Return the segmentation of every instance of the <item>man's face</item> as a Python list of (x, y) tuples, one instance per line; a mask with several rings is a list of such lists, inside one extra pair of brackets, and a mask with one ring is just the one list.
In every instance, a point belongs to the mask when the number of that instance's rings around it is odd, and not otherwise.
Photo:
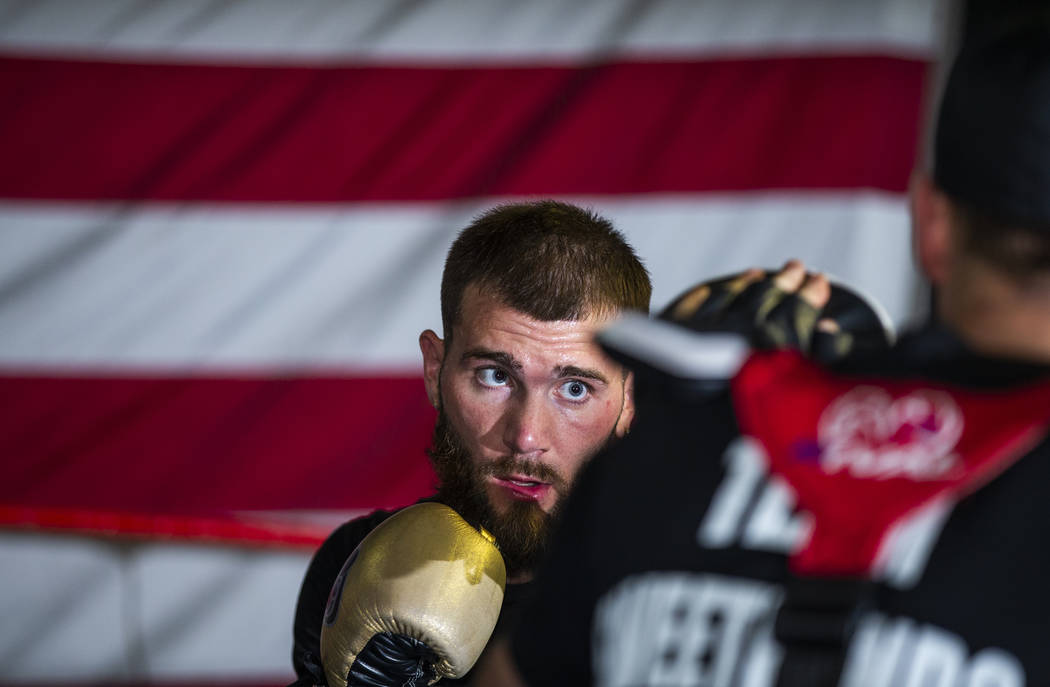
[(472, 287), (466, 290), (451, 345), (447, 347), (432, 331), (424, 332), (420, 339), (429, 397), (440, 408), (432, 456), (442, 487), (441, 492), (450, 505), (493, 531), (511, 568), (529, 569), (545, 540), (550, 518), (565, 496), (580, 467), (612, 437), (624, 435), (634, 413), (629, 384), (622, 367), (607, 358), (592, 341), (593, 332), (607, 320), (593, 317), (577, 321), (539, 322)]

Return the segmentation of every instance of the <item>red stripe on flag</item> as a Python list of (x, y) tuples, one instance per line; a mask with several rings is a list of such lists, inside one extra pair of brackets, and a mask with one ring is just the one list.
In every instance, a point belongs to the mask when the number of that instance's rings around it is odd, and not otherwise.
[(273, 517), (263, 514), (231, 514), (223, 516), (197, 517), (166, 515), (157, 515), (84, 509), (44, 508), (0, 505), (0, 524), (51, 531), (70, 531), (96, 536), (175, 540), (187, 540), (196, 543), (234, 543), (254, 547), (315, 550), (332, 531), (332, 527), (319, 524), (286, 522), (279, 517)]
[(47, 508), (201, 517), (251, 510), (344, 510), (403, 505), (431, 492), (434, 481), (425, 453), (435, 419), (419, 378), (60, 378), (0, 376), (0, 398), (5, 398), (0, 434), (0, 505), (33, 509)]
[(0, 60), (0, 91), (7, 106), (0, 115), (0, 196), (23, 199), (322, 202), (431, 200), (482, 196), (862, 188), (904, 191), (915, 151), (926, 62), (877, 56), (835, 56), (650, 62), (622, 62), (556, 67), (235, 66), (116, 63), (7, 57)]

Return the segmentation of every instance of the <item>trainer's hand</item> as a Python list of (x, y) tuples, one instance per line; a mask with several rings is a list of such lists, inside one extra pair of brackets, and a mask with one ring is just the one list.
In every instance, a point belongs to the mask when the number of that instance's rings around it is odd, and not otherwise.
[(352, 554), (333, 585), (321, 633), (321, 657), (329, 687), (349, 685), (419, 687), (445, 677), (461, 677), (472, 667), (491, 637), (502, 604), (506, 575), (502, 557), (487, 532), (473, 528), (449, 507), (435, 503), (420, 503), (396, 513), (369, 534)]
[(660, 317), (699, 331), (727, 331), (742, 334), (757, 348), (794, 348), (825, 362), (837, 360), (857, 351), (884, 348), (892, 342), (892, 333), (885, 318), (879, 314), (876, 306), (843, 285), (831, 282), (822, 274), (808, 274), (803, 264), (791, 259), (775, 274), (755, 269), (701, 283), (685, 292), (663, 311)]

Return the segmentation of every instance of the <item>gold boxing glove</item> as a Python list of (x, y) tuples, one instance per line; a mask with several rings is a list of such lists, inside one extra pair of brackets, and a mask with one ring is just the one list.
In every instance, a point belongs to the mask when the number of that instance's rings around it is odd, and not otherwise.
[(472, 527), (454, 509), (430, 501), (405, 508), (383, 522), (363, 540), (344, 565), (330, 593), (321, 633), (321, 658), (330, 687), (361, 685), (425, 685), (445, 677), (460, 678), (472, 667), (487, 644), (499, 616), (506, 579), (505, 564), (489, 532)]

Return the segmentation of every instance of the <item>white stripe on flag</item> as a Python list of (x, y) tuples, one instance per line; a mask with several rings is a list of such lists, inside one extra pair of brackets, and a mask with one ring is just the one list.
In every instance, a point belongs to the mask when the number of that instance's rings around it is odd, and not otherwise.
[[(456, 232), (496, 199), (472, 203), (322, 207), (290, 206), (139, 206), (132, 210), (89, 204), (0, 204), (0, 365), (13, 368), (246, 370), (313, 367), (349, 371), (418, 371), (417, 335), (423, 328), (441, 329), (438, 292), (445, 253)], [(791, 257), (802, 258), (812, 269), (837, 274), (882, 302), (897, 325), (913, 316), (918, 279), (911, 269), (905, 200), (892, 194), (828, 193), (574, 199), (609, 217), (629, 238), (654, 277), (654, 310), (697, 281), (755, 265), (774, 267)]]
[(0, 660), (4, 681), (110, 682), (137, 679), (258, 680), (260, 684), (285, 684), (292, 679), (290, 657), (291, 625), (299, 587), (310, 556), (300, 552), (7, 533), (0, 535), (0, 585), (10, 591), (2, 597), (5, 622), (0, 623)]
[(104, 53), (113, 58), (149, 56), (184, 61), (244, 60), (287, 61), (329, 59), (357, 61), (419, 59), (442, 61), (572, 61), (600, 55), (652, 56), (722, 54), (832, 53), (864, 46), (885, 54), (935, 55), (942, 21), (940, 0), (885, 0), (878, 2), (811, 0), (708, 0), (704, 2), (608, 0), (564, 1), (462, 0), (455, 2), (392, 3), (328, 0), (233, 3), (226, 0), (164, 0), (145, 3), (126, 0), (94, 0), (90, 2), (3, 0), (0, 4), (0, 50), (40, 53)]

